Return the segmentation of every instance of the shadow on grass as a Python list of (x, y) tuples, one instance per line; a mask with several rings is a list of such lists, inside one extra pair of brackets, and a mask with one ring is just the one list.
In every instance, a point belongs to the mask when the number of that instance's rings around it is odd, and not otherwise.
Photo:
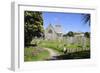
[(64, 54), (59, 56), (56, 56), (51, 59), (48, 60), (62, 60), (75, 59), (86, 59), (90, 58), (90, 50), (86, 51), (82, 51), (73, 53)]
[(25, 47), (36, 47), (38, 45), (36, 44), (25, 44)]

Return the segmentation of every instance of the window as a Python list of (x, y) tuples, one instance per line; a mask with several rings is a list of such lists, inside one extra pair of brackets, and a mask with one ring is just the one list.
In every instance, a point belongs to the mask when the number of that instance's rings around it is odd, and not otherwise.
[(52, 33), (52, 32), (51, 28), (48, 32), (48, 33)]

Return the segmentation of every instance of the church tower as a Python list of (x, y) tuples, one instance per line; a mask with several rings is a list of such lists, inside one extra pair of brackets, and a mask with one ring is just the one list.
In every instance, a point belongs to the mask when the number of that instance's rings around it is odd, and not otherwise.
[(61, 25), (55, 25), (55, 30), (57, 35), (59, 39), (61, 39), (63, 35), (63, 34), (62, 30), (63, 32)]
[(62, 33), (62, 29), (61, 25), (55, 25), (55, 29), (56, 33)]

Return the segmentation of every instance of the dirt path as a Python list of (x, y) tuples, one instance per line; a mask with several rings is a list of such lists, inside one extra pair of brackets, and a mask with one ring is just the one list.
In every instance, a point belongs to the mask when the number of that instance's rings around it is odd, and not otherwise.
[(43, 48), (48, 51), (49, 51), (50, 55), (50, 59), (55, 60), (56, 60), (56, 56), (60, 55), (59, 54), (58, 52), (52, 49), (48, 48)]

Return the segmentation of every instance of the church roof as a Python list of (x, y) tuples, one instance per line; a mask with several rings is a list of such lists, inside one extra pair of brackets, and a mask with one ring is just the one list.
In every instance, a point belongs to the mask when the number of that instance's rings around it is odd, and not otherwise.
[(54, 29), (56, 32), (57, 33), (62, 33), (62, 29), (61, 25), (55, 25)]
[(54, 28), (52, 24), (48, 24), (50, 25), (46, 28), (49, 29), (47, 28), (51, 28), (55, 31), (54, 32), (58, 33), (62, 33), (62, 30), (61, 25), (55, 25), (55, 26)]

